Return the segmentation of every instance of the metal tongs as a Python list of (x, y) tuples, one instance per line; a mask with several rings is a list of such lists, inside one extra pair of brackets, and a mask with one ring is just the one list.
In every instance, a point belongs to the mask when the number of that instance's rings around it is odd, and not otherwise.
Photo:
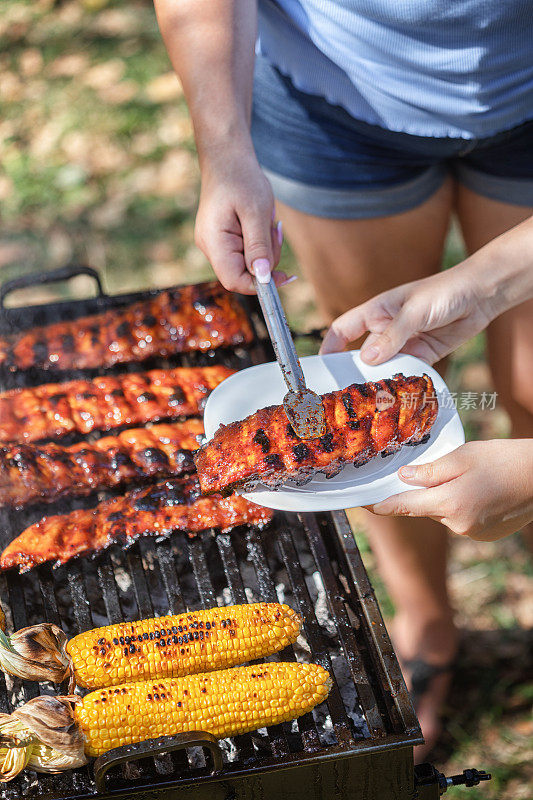
[(325, 434), (325, 413), (323, 403), (319, 395), (307, 388), (304, 376), (275, 283), (271, 278), (268, 283), (262, 283), (255, 279), (255, 287), (278, 363), (289, 391), (284, 397), (283, 404), (286, 415), (296, 435), (302, 439), (315, 439)]

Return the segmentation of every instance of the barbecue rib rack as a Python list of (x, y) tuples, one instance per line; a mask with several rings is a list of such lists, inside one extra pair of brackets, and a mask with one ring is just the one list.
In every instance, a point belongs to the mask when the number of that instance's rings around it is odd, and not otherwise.
[[(222, 535), (209, 530), (193, 538), (178, 532), (167, 540), (142, 539), (127, 550), (114, 546), (94, 559), (77, 559), (55, 570), (45, 565), (19, 577), (13, 570), (0, 575), (0, 603), (7, 613), (10, 630), (47, 620), (58, 624), (69, 637), (95, 626), (210, 606), (263, 600), (286, 602), (303, 616), (303, 637), (274, 659), (314, 661), (331, 671), (334, 681), (328, 701), (297, 721), (218, 743), (202, 733), (167, 738), (113, 750), (87, 767), (57, 775), (27, 773), (0, 789), (0, 797), (8, 799), (79, 800), (101, 796), (137, 800), (167, 800), (181, 796), (175, 791), (185, 787), (195, 798), (269, 798), (364, 798), (368, 800), (409, 800), (414, 790), (412, 746), (423, 741), (381, 614), (344, 512), (297, 515), (277, 512), (273, 522), (263, 530), (243, 527)], [(158, 294), (153, 291), (126, 295), (106, 296), (95, 272), (86, 267), (71, 266), (57, 272), (15, 280), (0, 290), (0, 336), (56, 321), (114, 309)], [(255, 298), (240, 298), (254, 328), (255, 338), (250, 346), (170, 357), (104, 371), (109, 374), (175, 366), (221, 364), (238, 369), (273, 358)], [(3, 300), (12, 289), (71, 277), (83, 272), (97, 279), (98, 295), (93, 299), (49, 303), (36, 307), (6, 308)], [(94, 498), (66, 496), (51, 504), (35, 505), (20, 511), (0, 509), (0, 543), (2, 547), (23, 529), (45, 514), (66, 512), (94, 502)], [(6, 711), (40, 693), (51, 693), (51, 685), (12, 681), (0, 674), (0, 710)], [(0, 370), (1, 390), (59, 379), (67, 380), (94, 375), (95, 371), (53, 373), (34, 369), (20, 373)], [(98, 493), (101, 499), (114, 496), (111, 491)], [(65, 444), (77, 441), (66, 437)]]

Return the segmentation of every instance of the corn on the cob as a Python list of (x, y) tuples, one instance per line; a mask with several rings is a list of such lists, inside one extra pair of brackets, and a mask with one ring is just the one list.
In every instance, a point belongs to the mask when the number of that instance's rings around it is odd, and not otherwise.
[(179, 732), (198, 731), (208, 732), (218, 738), (240, 734), (293, 719), (309, 711), (327, 697), (331, 684), (329, 673), (317, 664), (266, 663), (258, 665), (187, 676), (182, 678), (126, 684), (93, 692), (71, 707), (67, 698), (37, 697), (10, 715), (0, 715), (0, 780), (10, 780), (28, 764), (39, 771), (56, 771), (84, 763), (86, 756), (98, 756), (112, 748)]
[(275, 603), (259, 603), (209, 609), (177, 615), (117, 624), (91, 630), (66, 641), (66, 637), (54, 626), (33, 626), (15, 634), (9, 639), (0, 637), (0, 664), (5, 671), (30, 679), (61, 681), (70, 670), (75, 682), (82, 687), (91, 689), (153, 678), (179, 677), (184, 675), (222, 669), (266, 656), (279, 651), (297, 639), (302, 619), (287, 605)]
[(308, 711), (327, 697), (330, 685), (328, 672), (316, 664), (278, 663), (264, 664), (153, 682), (128, 684), (112, 689), (103, 689), (89, 694), (74, 709), (74, 716), (86, 736), (85, 753), (96, 757), (111, 748), (155, 737), (191, 730), (207, 731), (218, 738), (236, 735), (293, 719)]

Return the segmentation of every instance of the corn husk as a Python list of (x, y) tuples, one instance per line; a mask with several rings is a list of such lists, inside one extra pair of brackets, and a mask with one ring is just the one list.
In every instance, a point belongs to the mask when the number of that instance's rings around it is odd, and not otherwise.
[(70, 660), (64, 649), (68, 638), (57, 625), (50, 623), (43, 623), (21, 629), (9, 637), (4, 633), (0, 631), (0, 668), (7, 673), (27, 680), (61, 682), (71, 673)]
[(63, 697), (41, 696), (33, 699), (10, 714), (0, 714), (0, 782), (10, 781), (26, 767), (42, 772), (57, 772), (82, 766), (88, 762), (84, 752), (84, 736), (74, 719), (71, 702), (81, 699), (76, 697)]

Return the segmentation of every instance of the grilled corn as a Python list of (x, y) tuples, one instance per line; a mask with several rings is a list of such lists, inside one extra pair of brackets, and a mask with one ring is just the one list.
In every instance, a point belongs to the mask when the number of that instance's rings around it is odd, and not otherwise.
[(86, 736), (85, 753), (96, 757), (111, 748), (155, 737), (193, 730), (206, 731), (219, 738), (241, 734), (264, 726), (277, 724), (301, 716), (327, 697), (330, 685), (328, 672), (318, 665), (290, 663), (270, 663), (155, 682), (144, 682), (91, 692), (74, 710), (74, 717)]
[(33, 768), (42, 771), (59, 771), (65, 768), (65, 753), (71, 761), (68, 766), (78, 766), (89, 756), (98, 756), (112, 748), (179, 732), (198, 731), (208, 732), (218, 738), (240, 734), (293, 719), (309, 711), (327, 697), (331, 683), (329, 672), (315, 664), (281, 663), (265, 663), (260, 665), (244, 667), (171, 679), (126, 684), (93, 692), (72, 706), (67, 698), (37, 697), (0, 721), (0, 778), (9, 780), (28, 764)]
[(23, 629), (9, 639), (0, 635), (0, 664), (5, 671), (28, 679), (62, 681), (69, 673), (79, 686), (92, 689), (148, 679), (175, 677), (227, 668), (277, 652), (296, 640), (300, 630), (301, 618), (289, 606), (276, 603), (260, 603), (209, 609), (177, 615), (117, 624), (88, 631), (67, 641), (60, 629), (49, 624)]

